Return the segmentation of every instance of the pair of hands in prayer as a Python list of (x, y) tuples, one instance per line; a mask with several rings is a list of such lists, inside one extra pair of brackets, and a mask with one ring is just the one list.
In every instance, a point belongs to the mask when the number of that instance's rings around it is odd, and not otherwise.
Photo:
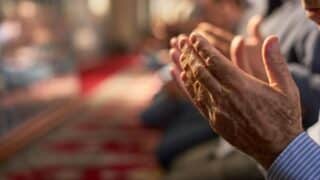
[(297, 87), (289, 72), (285, 59), (281, 54), (278, 37), (270, 36), (264, 40), (259, 32), (260, 18), (254, 18), (249, 24), (248, 28), (249, 36), (245, 38), (239, 36), (235, 37), (222, 31), (218, 33), (216, 29), (207, 24), (201, 24), (190, 36), (182, 35), (172, 39), (171, 44), (172, 48), (170, 53), (175, 66), (172, 72), (173, 76), (189, 97), (194, 104), (208, 120), (213, 130), (223, 137), (233, 145), (254, 158), (266, 168), (269, 168), (278, 155), (284, 150), (293, 139), (303, 132), (299, 92)]

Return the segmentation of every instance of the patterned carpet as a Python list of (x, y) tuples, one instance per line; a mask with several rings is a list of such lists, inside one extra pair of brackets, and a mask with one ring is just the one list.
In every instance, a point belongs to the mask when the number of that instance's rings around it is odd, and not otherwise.
[(154, 155), (154, 149), (159, 137), (160, 133), (154, 130), (146, 129), (139, 124), (139, 114), (145, 106), (159, 86), (156, 78), (152, 75), (143, 71), (138, 65), (131, 65), (130, 68), (126, 68), (119, 71), (107, 80), (101, 81), (102, 74), (100, 73), (99, 81), (93, 89), (92, 84), (88, 85), (91, 92), (86, 94), (84, 106), (70, 116), (66, 123), (55, 129), (15, 155), (7, 161), (1, 163), (1, 170), (0, 179), (19, 180), (65, 179), (96, 180), (155, 180), (160, 178), (161, 172), (157, 165)]

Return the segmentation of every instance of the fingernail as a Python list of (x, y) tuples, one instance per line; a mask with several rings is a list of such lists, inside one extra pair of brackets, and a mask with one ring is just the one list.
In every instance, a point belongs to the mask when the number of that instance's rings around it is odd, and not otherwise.
[(214, 64), (214, 62), (213, 58), (207, 58), (209, 59), (205, 59), (207, 60), (205, 61), (208, 66), (210, 66)]
[(184, 80), (184, 82), (188, 80), (186, 73), (186, 71), (185, 73), (184, 71), (180, 73), (180, 77), (183, 82)]
[(170, 44), (173, 48), (176, 44), (177, 39), (175, 37), (171, 39)]
[(191, 43), (194, 44), (196, 43), (197, 39), (196, 35), (194, 34), (192, 34), (190, 38)]
[(184, 39), (180, 41), (180, 48), (182, 49), (186, 49), (188, 47), (187, 42), (187, 41), (188, 40)]
[(171, 58), (175, 59), (176, 57), (177, 52), (176, 49), (172, 48), (171, 50), (170, 48), (169, 54)]

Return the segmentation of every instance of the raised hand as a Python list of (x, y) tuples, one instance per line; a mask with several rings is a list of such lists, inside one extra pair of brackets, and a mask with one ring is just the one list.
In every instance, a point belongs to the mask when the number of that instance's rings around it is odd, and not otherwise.
[(231, 44), (230, 53), (232, 62), (238, 67), (249, 74), (263, 81), (267, 81), (267, 76), (264, 67), (262, 59), (261, 51), (264, 40), (263, 36), (261, 35), (260, 28), (262, 22), (262, 18), (258, 16), (254, 16), (249, 22), (247, 28), (248, 36), (245, 38), (241, 36), (235, 37)]
[(247, 37), (240, 36), (236, 36), (231, 33), (213, 25), (206, 23), (201, 23), (194, 31), (207, 39), (211, 45), (215, 46), (223, 55), (231, 59), (234, 63), (236, 65), (244, 71), (262, 80), (266, 81), (266, 74), (264, 70), (263, 65), (261, 58), (261, 50), (264, 39), (260, 31), (260, 27), (262, 23), (262, 17), (258, 16), (253, 16), (250, 20), (247, 26)]
[(303, 131), (301, 119), (300, 99), (298, 90), (288, 70), (285, 60), (280, 52), (278, 39), (273, 36), (267, 38), (263, 46), (262, 58), (267, 78), (266, 82), (259, 80), (238, 68), (215, 48), (211, 46), (209, 42), (199, 34), (192, 34), (190, 38), (184, 37), (179, 39), (177, 43), (179, 47), (173, 47), (173, 51), (180, 51), (180, 56), (173, 56), (176, 67), (173, 74), (183, 87), (189, 96), (191, 100), (209, 121), (212, 128), (233, 145), (254, 158), (266, 168), (268, 168), (279, 154), (286, 148), (289, 143)]
[(206, 38), (209, 42), (210, 44), (214, 46), (222, 52), (226, 57), (230, 57), (230, 50), (229, 52), (230, 46), (232, 41), (235, 36), (234, 34), (216, 26), (212, 25), (208, 23), (200, 23), (196, 29), (193, 31), (200, 34)]

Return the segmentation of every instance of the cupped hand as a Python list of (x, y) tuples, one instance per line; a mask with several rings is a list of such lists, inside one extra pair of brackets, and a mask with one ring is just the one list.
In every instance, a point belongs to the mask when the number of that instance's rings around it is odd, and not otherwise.
[(261, 25), (263, 20), (261, 16), (253, 16), (250, 20), (247, 26), (247, 36), (237, 36), (223, 29), (208, 23), (200, 23), (194, 31), (207, 39), (211, 45), (218, 49), (224, 56), (231, 59), (234, 64), (244, 71), (252, 75), (261, 80), (265, 81), (267, 80), (263, 65), (261, 58), (261, 51), (264, 39), (261, 33)]
[(172, 56), (173, 60), (176, 65), (173, 71), (173, 75), (188, 95), (191, 100), (209, 121), (212, 128), (214, 130), (233, 145), (254, 158), (266, 168), (268, 168), (280, 153), (286, 148), (289, 143), (303, 131), (302, 125), (299, 92), (288, 70), (285, 59), (280, 53), (279, 42), (278, 38), (273, 36), (267, 38), (262, 48), (263, 67), (266, 73), (267, 80), (264, 82), (252, 76), (236, 66), (199, 34), (193, 34), (189, 37), (181, 37), (172, 48), (171, 52), (180, 52)]

